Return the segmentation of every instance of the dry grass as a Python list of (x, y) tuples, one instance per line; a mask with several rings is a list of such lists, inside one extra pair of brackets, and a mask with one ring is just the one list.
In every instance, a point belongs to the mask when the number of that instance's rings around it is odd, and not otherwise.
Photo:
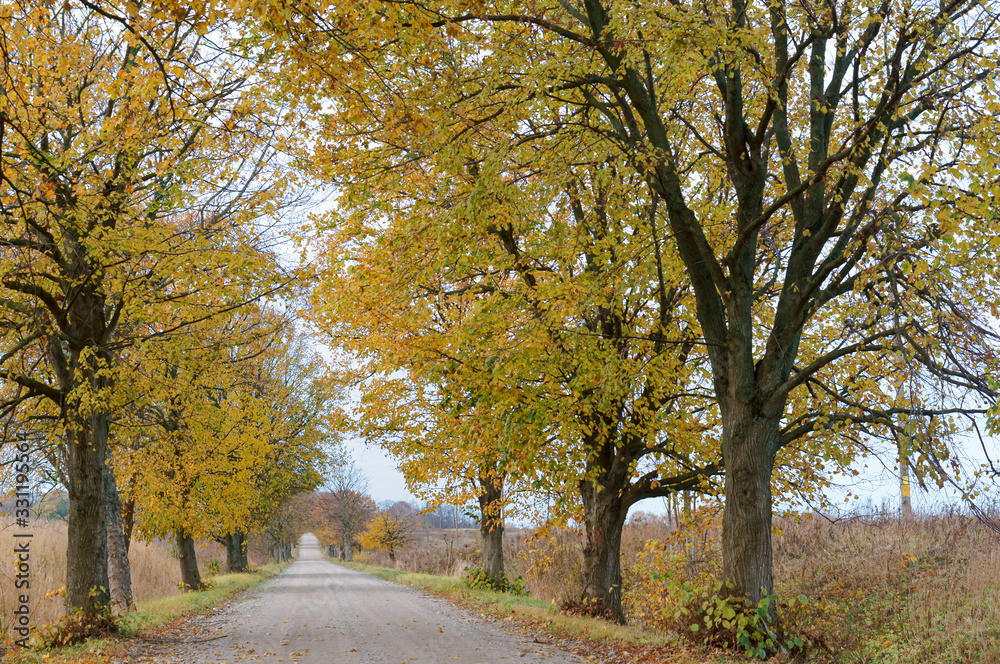
[[(65, 584), (66, 525), (58, 522), (36, 521), (30, 525), (33, 536), (30, 541), (30, 607), (32, 622), (36, 625), (53, 621), (63, 613), (61, 597), (42, 597), (58, 590)], [(0, 558), (0, 625), (4, 634), (9, 636), (7, 622), (17, 604), (18, 591), (15, 587), (18, 560), (12, 555), (15, 543), (13, 521), (7, 520), (0, 525), (0, 550), (3, 554)]]
[(827, 644), (834, 654), (830, 660), (855, 663), (932, 661), (959, 664), (1000, 662), (1000, 537), (963, 514), (948, 512), (904, 522), (883, 513), (868, 514), (833, 524), (819, 519), (778, 524), (783, 534), (775, 538), (775, 573), (778, 593), (788, 597), (802, 592), (813, 600), (812, 605), (789, 617), (792, 626)]
[[(37, 626), (54, 621), (63, 614), (63, 597), (57, 593), (65, 585), (66, 548), (67, 544), (66, 525), (63, 521), (36, 520), (31, 523), (31, 577), (30, 606), (32, 623)], [(180, 581), (179, 566), (169, 544), (158, 540), (150, 543), (132, 541), (129, 557), (132, 571), (133, 593), (138, 603), (177, 594)], [(0, 558), (0, 633), (9, 636), (7, 622), (16, 605), (17, 593), (15, 588), (16, 562), (12, 555), (15, 529), (11, 521), (0, 521), (0, 551), (6, 552)], [(197, 552), (203, 575), (207, 573), (206, 564), (214, 556), (225, 566), (225, 554), (223, 548), (214, 543), (198, 543)]]
[[(387, 553), (380, 550), (365, 550), (355, 555), (355, 561), (379, 567), (391, 568), (411, 572), (458, 578), (464, 576), (466, 567), (475, 567), (480, 564), (481, 548), (481, 539), (478, 529), (454, 529), (418, 528), (413, 531), (411, 544), (395, 551), (396, 562), (390, 561)], [(519, 538), (518, 531), (511, 529), (505, 543), (505, 548)]]
[(583, 547), (583, 533), (577, 530), (559, 529), (532, 533), (515, 543), (510, 554), (505, 556), (511, 567), (510, 576), (522, 576), (525, 580), (525, 587), (533, 597), (558, 604), (579, 599), (579, 589), (582, 583)]
[[(857, 664), (931, 662), (946, 664), (992, 664), (1000, 661), (1000, 536), (968, 516), (950, 511), (905, 522), (885, 512), (862, 514), (833, 523), (821, 517), (777, 520), (775, 524), (774, 549), (775, 592), (780, 601), (806, 596), (806, 605), (783, 608), (783, 621), (789, 635), (804, 635), (812, 641), (809, 660)], [(699, 527), (678, 532), (643, 521), (627, 526), (623, 538), (624, 600), (631, 621), (651, 627), (666, 625), (665, 612), (677, 604), (677, 586), (704, 572), (717, 573), (721, 565), (718, 524), (711, 518)]]
[[(508, 527), (504, 532), (503, 548), (508, 577), (524, 576), (530, 595), (549, 601), (562, 601), (573, 587), (565, 580), (581, 578), (582, 554), (582, 536), (578, 531), (562, 529), (545, 533)], [(387, 553), (380, 550), (365, 550), (355, 555), (355, 562), (380, 568), (390, 568), (407, 572), (455, 578), (465, 577), (465, 569), (481, 566), (482, 542), (478, 529), (431, 529), (418, 528), (413, 531), (413, 539), (409, 545), (396, 551), (395, 562), (390, 561)]]

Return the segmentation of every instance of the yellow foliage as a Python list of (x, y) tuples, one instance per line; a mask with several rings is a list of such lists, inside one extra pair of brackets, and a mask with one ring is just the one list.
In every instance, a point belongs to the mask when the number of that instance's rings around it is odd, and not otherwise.
[(385, 550), (389, 555), (391, 560), (395, 560), (395, 553), (397, 549), (406, 547), (412, 540), (413, 523), (408, 518), (395, 516), (387, 512), (383, 511), (372, 519), (367, 529), (361, 536), (359, 541), (364, 548)]

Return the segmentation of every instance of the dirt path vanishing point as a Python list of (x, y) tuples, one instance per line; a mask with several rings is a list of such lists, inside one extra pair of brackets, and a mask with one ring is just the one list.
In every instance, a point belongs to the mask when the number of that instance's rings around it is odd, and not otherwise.
[(190, 641), (169, 646), (152, 661), (191, 664), (279, 664), (335, 663), (340, 664), (497, 664), (504, 662), (563, 664), (578, 664), (583, 661), (574, 655), (505, 632), (439, 598), (365, 574), (355, 572), (323, 560), (316, 537), (308, 533), (301, 538), (299, 558), (286, 571), (239, 602), (218, 613), (195, 620), (191, 624)]

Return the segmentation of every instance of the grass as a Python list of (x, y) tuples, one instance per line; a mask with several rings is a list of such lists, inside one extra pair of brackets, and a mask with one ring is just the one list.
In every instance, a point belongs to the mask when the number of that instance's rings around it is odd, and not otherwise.
[[(29, 604), (33, 623), (39, 625), (54, 621), (63, 614), (63, 600), (61, 589), (65, 583), (66, 567), (67, 527), (64, 521), (36, 520), (31, 523), (31, 600)], [(139, 602), (176, 593), (180, 581), (179, 566), (175, 557), (171, 556), (169, 547), (157, 542), (150, 543), (135, 541), (131, 544), (129, 557), (132, 570), (133, 594)], [(14, 581), (17, 559), (11, 555), (0, 556), (0, 634), (10, 636), (8, 620), (16, 604), (16, 597)], [(0, 520), (0, 551), (13, 551), (15, 529), (11, 520)]]
[[(31, 599), (29, 605), (33, 625), (40, 625), (56, 621), (64, 612), (62, 589), (65, 583), (67, 538), (67, 523), (60, 520), (39, 519), (31, 521)], [(180, 581), (179, 564), (169, 544), (162, 541), (146, 542), (133, 540), (129, 551), (133, 595), (140, 606), (158, 598), (177, 594)], [(15, 580), (17, 559), (10, 555), (0, 555), (0, 636), (7, 637), (12, 636), (8, 621), (17, 603)], [(14, 548), (14, 533), (23, 529), (15, 528), (13, 519), (0, 519), (0, 551), (9, 552)], [(216, 543), (209, 542), (197, 542), (198, 559), (202, 565), (202, 576), (206, 576), (205, 563), (224, 554)]]

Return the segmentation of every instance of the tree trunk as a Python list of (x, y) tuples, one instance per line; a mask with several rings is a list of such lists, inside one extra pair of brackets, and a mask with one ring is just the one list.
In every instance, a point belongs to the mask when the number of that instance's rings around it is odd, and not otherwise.
[(275, 544), (273, 551), (273, 558), (274, 562), (284, 562), (290, 558), (290, 549), (285, 542), (280, 541)]
[(176, 543), (180, 565), (183, 590), (199, 590), (202, 586), (196, 555), (194, 538), (190, 535), (185, 534), (183, 530), (176, 530)]
[(504, 528), (503, 505), (503, 477), (490, 476), (480, 478), (480, 492), (479, 501), (481, 514), (480, 527), (482, 542), (482, 570), (496, 581), (503, 578), (505, 570), (502, 545)]
[(131, 573), (127, 547), (123, 529), (121, 506), (113, 469), (109, 462), (105, 466), (105, 501), (107, 536), (107, 547), (109, 587), (112, 604), (119, 612), (127, 612), (135, 608), (131, 583)]
[(68, 434), (66, 467), (68, 483), (69, 508), (68, 515), (66, 585), (66, 609), (82, 609), (85, 613), (92, 614), (109, 605), (107, 551), (105, 519), (105, 467), (108, 431), (108, 415), (97, 414), (84, 418), (80, 418), (75, 422), (76, 430)]
[(227, 534), (224, 538), (224, 543), (226, 547), (227, 565), (227, 571), (230, 573), (239, 573), (246, 572), (248, 567), (248, 563), (246, 555), (246, 540), (245, 535), (241, 530), (237, 530), (232, 533)]
[(584, 550), (584, 580), (582, 600), (585, 604), (592, 605), (601, 614), (610, 620), (623, 624), (625, 620), (621, 602), (622, 578), (620, 556), (622, 530), (627, 512), (627, 507), (621, 499), (621, 491), (609, 486), (596, 485), (592, 482), (584, 480), (579, 485), (584, 507), (584, 518), (587, 538)]
[(345, 535), (344, 540), (344, 549), (346, 553), (346, 559), (349, 561), (353, 561), (353, 545), (351, 541), (350, 537)]
[(246, 533), (239, 531), (241, 536), (240, 559), (240, 564), (241, 568), (244, 572), (249, 571), (248, 550), (248, 545)]
[(126, 500), (122, 502), (122, 520), (123, 534), (126, 553), (129, 553), (131, 539), (134, 527), (135, 505), (135, 500)]
[[(773, 593), (771, 529), (772, 525), (772, 507), (771, 478), (779, 429), (779, 420), (755, 415), (749, 407), (731, 407), (729, 413), (724, 412), (723, 453), (725, 461), (725, 508), (723, 516), (723, 576), (732, 585), (731, 594), (746, 598), (751, 605)], [(776, 625), (777, 619), (777, 608), (772, 601), (769, 612)]]

